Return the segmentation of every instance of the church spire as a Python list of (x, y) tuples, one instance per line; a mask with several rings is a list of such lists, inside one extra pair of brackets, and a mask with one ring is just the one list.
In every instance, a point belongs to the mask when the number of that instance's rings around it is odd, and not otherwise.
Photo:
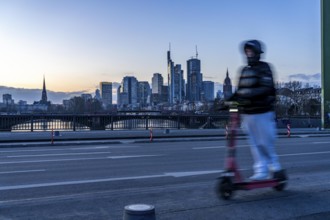
[(46, 104), (47, 102), (47, 93), (46, 89), (45, 76), (43, 78), (43, 87), (42, 94), (41, 103)]

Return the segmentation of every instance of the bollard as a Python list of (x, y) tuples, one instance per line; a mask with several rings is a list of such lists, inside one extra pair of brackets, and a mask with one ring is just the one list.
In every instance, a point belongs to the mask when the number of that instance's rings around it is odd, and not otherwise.
[(150, 130), (150, 142), (154, 141), (153, 140), (153, 132), (151, 128)]
[(54, 144), (54, 132), (52, 127), (51, 134), (51, 144)]
[(228, 139), (228, 125), (226, 123), (225, 131), (226, 139)]
[(170, 130), (169, 129), (165, 129), (164, 134), (169, 134), (170, 132)]
[(155, 208), (153, 205), (143, 204), (131, 204), (133, 205), (129, 205), (125, 206), (123, 220), (156, 220), (155, 212)]
[(291, 133), (291, 131), (290, 124), (287, 124), (287, 136), (290, 137)]

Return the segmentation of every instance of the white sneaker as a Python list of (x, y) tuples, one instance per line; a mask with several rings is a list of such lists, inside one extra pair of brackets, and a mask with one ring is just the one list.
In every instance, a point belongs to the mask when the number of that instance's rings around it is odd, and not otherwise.
[(269, 177), (268, 173), (257, 173), (252, 176), (248, 178), (250, 179), (248, 180), (255, 181), (259, 181), (269, 179)]

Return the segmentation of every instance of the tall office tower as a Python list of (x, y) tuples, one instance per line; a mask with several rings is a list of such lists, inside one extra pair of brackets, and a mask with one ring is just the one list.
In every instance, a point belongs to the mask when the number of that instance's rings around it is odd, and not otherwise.
[(120, 85), (117, 89), (117, 105), (119, 108), (126, 107), (127, 107), (128, 103), (128, 94), (126, 92), (122, 92), (122, 86)]
[(169, 92), (168, 86), (164, 86), (163, 84), (162, 89), (162, 91), (160, 99), (160, 102), (168, 102), (169, 96), (168, 92)]
[(203, 99), (208, 102), (213, 101), (214, 99), (214, 82), (210, 81), (204, 81), (202, 82), (203, 86), (203, 92), (204, 96)]
[(167, 58), (168, 78), (168, 93), (169, 101), (168, 99), (169, 104), (171, 104), (182, 103), (184, 98), (184, 88), (183, 71), (180, 64), (174, 65), (174, 63), (171, 58), (171, 53), (170, 49), (167, 53)]
[(43, 85), (42, 96), (40, 102), (42, 104), (48, 104), (47, 93), (46, 89), (45, 76), (43, 79)]
[(230, 80), (228, 70), (227, 68), (226, 77), (224, 81), (223, 87), (224, 99), (227, 99), (231, 97), (232, 95), (232, 89), (231, 78)]
[(181, 103), (185, 100), (184, 99), (185, 94), (184, 87), (183, 71), (180, 64), (178, 64), (174, 66), (174, 97), (174, 103)]
[(201, 62), (198, 58), (197, 48), (196, 51), (196, 58), (192, 58), (187, 61), (187, 79), (186, 96), (187, 100), (193, 102), (197, 101), (201, 101), (202, 83), (201, 63)]
[(174, 103), (175, 87), (175, 76), (174, 67), (174, 63), (171, 58), (171, 50), (167, 51), (167, 60), (168, 78), (168, 100), (169, 104), (173, 104)]
[(154, 73), (152, 79), (152, 92), (150, 100), (153, 105), (156, 105), (160, 103), (161, 102), (161, 98), (163, 83), (163, 78), (161, 74), (159, 73)]
[(100, 86), (102, 101), (105, 106), (112, 105), (112, 83), (110, 82), (100, 82)]
[[(122, 102), (121, 105), (129, 105), (132, 107), (136, 107), (138, 102), (138, 82), (136, 78), (132, 76), (128, 76), (124, 77), (121, 84), (120, 93), (122, 95), (124, 95), (120, 97), (125, 99), (120, 101)], [(126, 100), (125, 94), (127, 95), (127, 99)]]
[(154, 73), (152, 79), (152, 94), (161, 94), (163, 83), (163, 78), (161, 74), (159, 73)]
[(150, 102), (150, 97), (151, 93), (150, 84), (146, 81), (141, 81), (143, 82), (138, 82), (138, 102), (141, 108), (142, 107), (146, 107)]

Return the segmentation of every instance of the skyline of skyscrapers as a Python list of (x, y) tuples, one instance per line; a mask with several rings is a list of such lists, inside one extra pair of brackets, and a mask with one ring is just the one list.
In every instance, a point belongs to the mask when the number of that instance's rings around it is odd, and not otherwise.
[[(215, 83), (211, 81), (203, 81), (203, 75), (201, 72), (201, 61), (198, 57), (197, 46), (196, 48), (196, 56), (187, 60), (187, 82), (184, 78), (184, 72), (181, 64), (175, 64), (171, 57), (171, 47), (167, 52), (167, 85), (164, 85), (164, 79), (161, 73), (153, 73), (151, 80), (151, 87), (148, 81), (139, 81), (133, 76), (125, 76), (117, 90), (117, 104), (119, 108), (130, 107), (145, 107), (149, 105), (155, 106), (162, 103), (166, 103), (171, 106), (178, 104), (182, 104), (186, 101), (191, 102), (202, 102), (206, 101), (209, 102), (215, 100)], [(228, 94), (232, 93), (232, 88), (231, 81), (228, 74), (228, 68), (224, 85), (224, 93)]]
[[(186, 102), (195, 102), (212, 101), (214, 98), (214, 82), (208, 81), (203, 82), (203, 75), (201, 72), (201, 61), (198, 57), (197, 48), (196, 49), (196, 57), (192, 57), (186, 61), (187, 63), (187, 80), (184, 79), (184, 71), (181, 64), (176, 64), (172, 59), (170, 50), (167, 51), (167, 56), (168, 78), (167, 85), (164, 85), (164, 79), (161, 73), (155, 72), (151, 79), (151, 85), (146, 81), (138, 81), (135, 76), (124, 76), (121, 83), (118, 87), (116, 82), (108, 82), (104, 81), (99, 83), (100, 88), (95, 90), (95, 94), (94, 99), (101, 101), (103, 103), (103, 107), (107, 108), (116, 103), (119, 107), (145, 107), (150, 105), (154, 106), (160, 104), (170, 106), (172, 106)], [(49, 103), (47, 97), (46, 85), (44, 76), (43, 83), (42, 97), (39, 104), (45, 103)], [(81, 97), (88, 99), (93, 96), (87, 94), (82, 94)], [(117, 88), (117, 93), (113, 93), (113, 89)], [(117, 99), (113, 104), (113, 95)], [(228, 69), (227, 71), (227, 78), (228, 76)]]

